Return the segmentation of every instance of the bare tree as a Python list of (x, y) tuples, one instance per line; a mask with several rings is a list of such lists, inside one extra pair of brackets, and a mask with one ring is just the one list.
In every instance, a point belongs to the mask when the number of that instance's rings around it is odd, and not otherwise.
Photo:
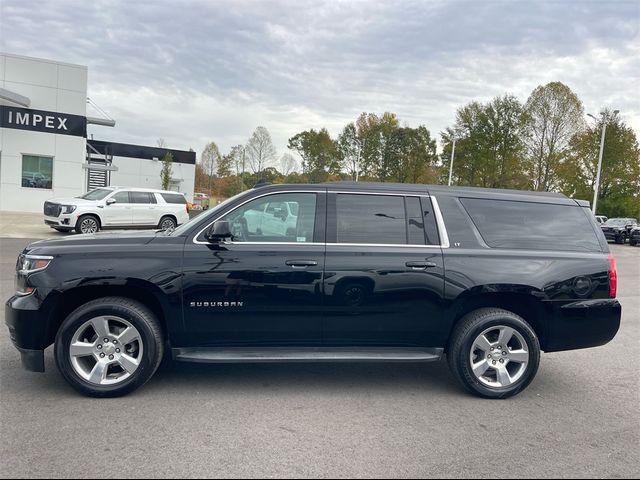
[(297, 165), (297, 161), (295, 157), (289, 153), (285, 153), (280, 157), (280, 162), (281, 172), (285, 177), (295, 172)]
[(258, 175), (273, 163), (276, 155), (276, 150), (273, 145), (271, 137), (266, 127), (258, 126), (246, 145), (246, 157), (248, 165), (253, 173)]
[(157, 139), (157, 146), (160, 148), (166, 148), (166, 143), (164, 138), (161, 137)]
[(212, 181), (213, 177), (216, 173), (221, 156), (218, 147), (215, 142), (209, 142), (205, 147), (201, 155), (201, 164), (205, 173), (208, 177), (208, 185), (209, 193), (211, 193)]
[(582, 128), (584, 111), (581, 101), (573, 91), (561, 82), (553, 82), (546, 85), (537, 87), (532, 93), (525, 105), (525, 142), (527, 150), (527, 173), (531, 181), (531, 187), (538, 191), (549, 191), (557, 188), (558, 169), (566, 159), (570, 139)]

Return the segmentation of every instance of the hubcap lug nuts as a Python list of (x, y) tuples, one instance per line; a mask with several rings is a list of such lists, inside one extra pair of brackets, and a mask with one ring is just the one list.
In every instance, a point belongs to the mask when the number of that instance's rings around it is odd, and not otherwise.
[(502, 346), (500, 345), (499, 344), (497, 348), (500, 350), (502, 349)]
[(102, 349), (103, 348), (101, 344), (98, 344), (97, 347), (98, 349)]
[(492, 348), (491, 346), (490, 351), (494, 351), (495, 350), (493, 346)]
[(104, 352), (103, 354), (102, 352), (100, 355), (101, 358), (104, 358), (105, 356)]
[(120, 353), (120, 349), (116, 349), (116, 353)]
[(500, 363), (504, 363), (504, 359), (500, 359)]
[(107, 338), (105, 338), (104, 341), (104, 343), (109, 343), (109, 339)]
[(117, 340), (113, 340), (113, 343), (114, 345), (118, 343)]
[(508, 354), (506, 353), (508, 352), (504, 351), (503, 350), (502, 355), (506, 356)]
[(496, 365), (496, 361), (495, 360), (491, 363), (494, 365)]
[(114, 359), (114, 355), (109, 355), (109, 359), (112, 360)]

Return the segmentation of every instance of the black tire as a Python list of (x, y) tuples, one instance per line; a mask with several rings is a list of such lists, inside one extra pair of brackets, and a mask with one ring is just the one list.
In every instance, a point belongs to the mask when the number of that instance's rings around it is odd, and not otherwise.
[(629, 241), (629, 245), (632, 246), (636, 246), (637, 244), (637, 240), (633, 239), (635, 238), (630, 238)]
[[(119, 297), (105, 297), (91, 301), (72, 312), (63, 322), (56, 336), (54, 352), (57, 367), (67, 382), (76, 390), (88, 396), (95, 397), (116, 397), (125, 395), (144, 385), (155, 373), (164, 355), (164, 340), (161, 326), (151, 311), (141, 303), (130, 299)], [(140, 361), (137, 368), (129, 377), (114, 385), (101, 385), (89, 381), (78, 374), (71, 362), (70, 347), (73, 336), (87, 321), (103, 315), (114, 316), (125, 320), (135, 327), (140, 334), (143, 348)]]
[[(100, 222), (99, 218), (94, 215), (88, 214), (79, 217), (76, 222), (75, 231), (80, 234), (85, 233), (94, 233), (100, 231)], [(91, 232), (86, 230), (86, 227), (89, 223), (95, 227), (95, 231)]]
[(176, 228), (177, 224), (176, 220), (174, 217), (170, 216), (166, 215), (168, 216), (163, 216), (160, 220), (158, 225), (158, 229), (166, 230), (172, 228)]
[[(447, 352), (447, 358), (449, 366), (456, 379), (470, 392), (480, 397), (494, 399), (503, 399), (516, 395), (529, 385), (537, 373), (540, 357), (540, 347), (538, 339), (533, 329), (524, 319), (512, 312), (498, 308), (482, 308), (469, 313), (463, 317), (455, 327), (449, 341)], [(508, 387), (493, 387), (483, 384), (474, 374), (471, 365), (471, 350), (477, 338), (488, 329), (499, 326), (510, 327), (520, 334), (526, 343), (529, 354), (528, 362), (521, 377)]]

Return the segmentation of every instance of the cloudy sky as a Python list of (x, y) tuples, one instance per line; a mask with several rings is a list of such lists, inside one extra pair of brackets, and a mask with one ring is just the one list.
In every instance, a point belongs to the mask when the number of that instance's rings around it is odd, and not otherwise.
[(287, 138), (304, 129), (327, 127), (333, 135), (361, 112), (396, 112), (403, 123), (413, 126), (424, 124), (436, 135), (452, 123), (457, 108), (472, 100), (484, 100), (509, 92), (525, 101), (533, 87), (555, 80), (568, 84), (583, 101), (587, 112), (597, 113), (604, 106), (620, 109), (624, 119), (640, 134), (640, 0), (608, 1), (319, 1), (142, 1), (0, 0), (0, 51), (87, 65), (89, 69), (89, 96), (118, 122), (116, 128), (90, 127), (96, 138), (152, 145), (162, 136), (170, 147), (200, 151), (212, 139), (226, 152), (233, 144), (244, 143), (258, 124), (268, 127), (280, 155), (286, 151)]

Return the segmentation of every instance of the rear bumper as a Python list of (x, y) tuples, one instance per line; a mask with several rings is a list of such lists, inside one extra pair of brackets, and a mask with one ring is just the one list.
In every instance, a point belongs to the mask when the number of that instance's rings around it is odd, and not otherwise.
[(27, 370), (37, 372), (44, 372), (44, 350), (46, 346), (46, 326), (40, 314), (40, 303), (34, 294), (22, 297), (15, 296), (8, 300), (5, 306), (5, 322), (9, 330), (11, 341), (21, 354), (23, 368)]
[(577, 301), (561, 305), (553, 305), (554, 315), (548, 326), (548, 336), (545, 351), (551, 352), (594, 347), (604, 345), (614, 338), (620, 327), (621, 313), (621, 304), (615, 299), (598, 299)]

